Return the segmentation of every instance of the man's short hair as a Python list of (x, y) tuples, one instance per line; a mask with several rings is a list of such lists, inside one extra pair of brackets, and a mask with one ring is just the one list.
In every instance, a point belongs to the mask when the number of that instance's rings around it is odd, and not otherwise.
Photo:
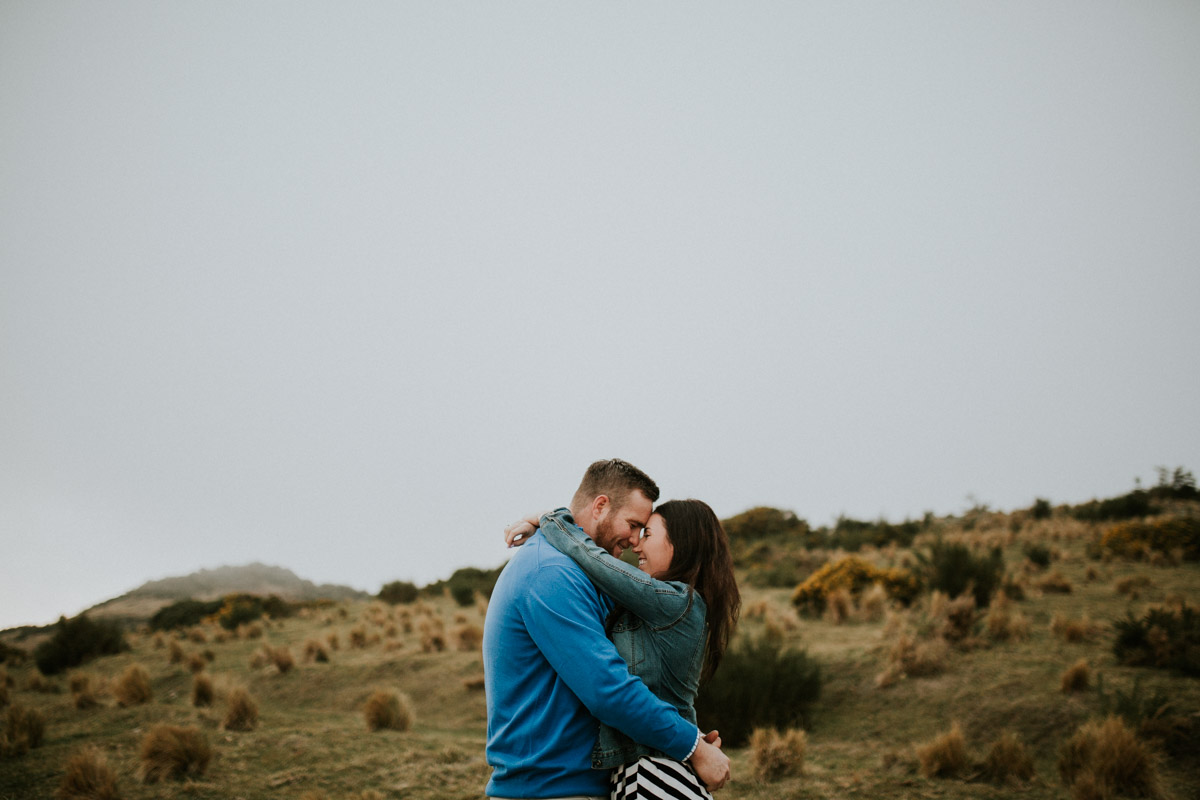
[(631, 464), (620, 459), (610, 459), (593, 462), (588, 468), (572, 500), (571, 506), (572, 510), (578, 512), (598, 496), (607, 495), (615, 510), (621, 508), (634, 490), (640, 490), (652, 504), (660, 497), (659, 489), (653, 480), (644, 472)]

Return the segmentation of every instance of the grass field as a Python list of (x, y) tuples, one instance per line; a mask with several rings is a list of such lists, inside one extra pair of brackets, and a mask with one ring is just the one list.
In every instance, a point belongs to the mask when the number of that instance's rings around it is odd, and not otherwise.
[[(34, 707), (45, 717), (45, 742), (23, 755), (0, 759), (0, 800), (54, 797), (70, 755), (85, 743), (99, 746), (116, 773), (121, 798), (361, 798), (368, 789), (385, 798), (480, 798), (489, 773), (483, 754), (486, 719), (476, 630), (482, 626), (482, 607), (460, 609), (447, 598), (394, 608), (377, 603), (349, 602), (265, 624), (262, 638), (216, 641), (217, 627), (203, 626), (204, 642), (178, 638), (185, 655), (210, 651), (213, 659), (203, 669), (217, 687), (212, 708), (195, 708), (191, 702), (193, 676), (186, 663), (169, 664), (170, 636), (137, 635), (130, 652), (93, 661), (79, 669), (105, 687), (134, 662), (147, 668), (154, 697), (148, 704), (121, 707), (107, 688), (94, 708), (76, 709), (65, 674), (37, 692), (29, 688), (32, 666), (10, 667), (9, 703)], [(1104, 715), (1105, 701), (1095, 686), (1100, 675), (1107, 695), (1131, 694), (1136, 680), (1143, 697), (1161, 693), (1170, 699), (1171, 735), (1154, 746), (1164, 795), (1182, 800), (1200, 795), (1200, 681), (1161, 670), (1119, 666), (1112, 654), (1111, 621), (1153, 603), (1196, 599), (1200, 589), (1200, 564), (1094, 561), (1084, 555), (1091, 527), (1058, 521), (1029, 523), (1015, 532), (1004, 514), (970, 530), (947, 529), (946, 536), (1003, 546), (1009, 570), (1026, 588), (1026, 598), (1012, 605), (1028, 622), (1028, 636), (1022, 640), (992, 641), (978, 625), (975, 635), (949, 649), (937, 674), (877, 686), (901, 626), (917, 631), (931, 619), (929, 598), (875, 621), (800, 618), (790, 607), (788, 589), (745, 589), (744, 633), (771, 625), (787, 644), (805, 648), (821, 664), (825, 686), (811, 718), (802, 775), (771, 781), (754, 779), (749, 748), (733, 750), (734, 780), (719, 798), (1060, 798), (1069, 796), (1056, 767), (1060, 746), (1083, 721)], [(215, 753), (202, 776), (147, 785), (138, 779), (140, 741), (159, 723), (197, 726)], [(1032, 780), (998, 785), (984, 779), (978, 766), (1003, 730), (1013, 731), (1030, 749), (1036, 773)], [(918, 768), (917, 748), (956, 723), (961, 725), (971, 766), (955, 778), (926, 778)], [(410, 729), (369, 731), (362, 708), (377, 688), (406, 694), (416, 718)], [(223, 729), (229, 690), (245, 686), (259, 706), (259, 722), (250, 732)], [(1082, 658), (1089, 664), (1090, 688), (1069, 694), (1061, 691), (1062, 672)], [(1051, 631), (1054, 618), (1078, 620), (1086, 615), (1095, 625), (1081, 641), (1069, 641)], [(1046, 571), (1023, 565), (1022, 544), (1034, 541), (1050, 546), (1056, 557)], [(265, 643), (290, 649), (296, 665), (285, 673), (258, 657)], [(441, 620), (447, 649), (424, 653), (421, 629)], [(310, 639), (326, 643), (328, 664), (303, 660)], [(1071, 591), (1041, 591), (1038, 584), (1057, 570)], [(1116, 590), (1119, 580), (1144, 576), (1136, 597)], [(881, 564), (907, 560), (902, 551), (866, 553)], [(366, 633), (366, 647), (350, 647), (356, 626)], [(453, 631), (466, 630), (460, 650)], [(340, 647), (328, 647), (331, 633)]]

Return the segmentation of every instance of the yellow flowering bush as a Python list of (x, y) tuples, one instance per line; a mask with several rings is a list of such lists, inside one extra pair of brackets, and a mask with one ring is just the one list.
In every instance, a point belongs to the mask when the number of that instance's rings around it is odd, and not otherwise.
[(1113, 524), (1101, 539), (1101, 548), (1121, 558), (1137, 559), (1145, 557), (1155, 551), (1168, 555), (1175, 550), (1182, 551), (1183, 558), (1190, 561), (1200, 560), (1200, 517), (1163, 516), (1145, 521), (1134, 520)]
[(835, 562), (828, 562), (797, 587), (792, 594), (792, 603), (800, 609), (819, 613), (823, 611), (830, 592), (842, 589), (857, 594), (876, 584), (881, 585), (891, 599), (907, 604), (916, 598), (920, 590), (920, 582), (911, 571), (900, 568), (880, 568), (856, 556), (848, 556)]

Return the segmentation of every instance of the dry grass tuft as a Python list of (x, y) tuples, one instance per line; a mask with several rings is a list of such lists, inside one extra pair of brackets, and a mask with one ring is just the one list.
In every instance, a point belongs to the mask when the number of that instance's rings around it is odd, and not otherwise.
[(824, 617), (828, 622), (839, 625), (848, 621), (855, 611), (853, 596), (847, 587), (842, 586), (829, 590), (825, 596), (826, 605), (824, 613)]
[(439, 633), (428, 632), (423, 634), (421, 640), (421, 646), (422, 652), (428, 653), (435, 652), (443, 652), (446, 648), (446, 642), (443, 634)]
[(168, 645), (168, 662), (171, 664), (180, 664), (184, 662), (185, 658), (185, 653), (180, 643), (173, 638)]
[(965, 742), (960, 725), (955, 721), (949, 731), (918, 747), (916, 752), (920, 765), (921, 774), (926, 777), (947, 777), (959, 775), (966, 771), (969, 765)]
[(207, 662), (204, 656), (199, 653), (194, 653), (189, 656), (187, 664), (190, 671), (194, 674), (200, 673), (205, 669)]
[(241, 731), (251, 731), (257, 726), (259, 718), (258, 707), (248, 690), (242, 687), (236, 687), (230, 691), (227, 702), (227, 712), (221, 726), (226, 730)]
[(156, 633), (153, 638), (153, 649), (162, 649), (165, 645), (165, 641), (164, 637), (162, 633)]
[(973, 635), (977, 614), (977, 610), (973, 594), (965, 593), (954, 599), (945, 603), (939, 615), (942, 619), (941, 626), (941, 633), (948, 642), (959, 642)]
[(54, 681), (49, 679), (38, 670), (34, 670), (27, 679), (25, 688), (29, 691), (45, 694), (53, 694), (57, 693), (61, 690), (58, 684)]
[(83, 673), (77, 673), (71, 676), (69, 683), (74, 707), (81, 710), (94, 708), (100, 705), (96, 687), (93, 682), (93, 676)]
[(207, 637), (204, 631), (200, 628), (194, 628), (189, 630), (187, 635), (189, 640), (193, 643), (198, 644), (207, 644)]
[(351, 649), (365, 649), (367, 646), (367, 633), (365, 627), (360, 625), (352, 628), (349, 633), (349, 641)]
[(485, 681), (484, 676), (480, 675), (472, 678), (463, 678), (462, 683), (463, 687), (469, 691), (482, 691), (485, 687)]
[(889, 599), (885, 588), (880, 583), (874, 583), (871, 587), (863, 592), (859, 604), (859, 613), (864, 620), (871, 622), (876, 622), (883, 619), (889, 607)]
[(112, 684), (112, 691), (120, 706), (125, 707), (149, 703), (153, 696), (149, 675), (146, 669), (139, 664), (131, 664)]
[(59, 788), (56, 794), (57, 800), (120, 800), (121, 795), (118, 789), (116, 773), (109, 765), (102, 751), (91, 745), (86, 745), (74, 753), (69, 759)]
[(1086, 659), (1081, 659), (1065, 670), (1061, 677), (1061, 692), (1066, 693), (1071, 693), (1085, 691), (1090, 687), (1090, 669)]
[(751, 752), (751, 765), (754, 776), (760, 780), (771, 781), (790, 776), (798, 777), (803, 774), (804, 760), (807, 743), (807, 735), (804, 730), (792, 729), (782, 733), (773, 729), (758, 728), (752, 733), (749, 744)]
[(1070, 593), (1074, 590), (1071, 583), (1059, 570), (1054, 570), (1036, 584), (1043, 592), (1052, 593)]
[(1011, 601), (1002, 590), (995, 595), (989, 606), (986, 619), (986, 629), (988, 637), (995, 641), (1022, 641), (1028, 638), (1030, 630), (1030, 625), (1027, 617), (1018, 610), (1014, 609)]
[(208, 675), (202, 674), (198, 674), (194, 677), (191, 698), (192, 705), (196, 707), (208, 707), (212, 705), (214, 696), (213, 684), (211, 679)]
[(263, 651), (259, 650), (254, 652), (251, 657), (249, 664), (251, 670), (258, 670), (263, 668), (269, 662), (269, 658)]
[(169, 725), (157, 725), (142, 740), (140, 748), (141, 763), (139, 771), (142, 782), (154, 783), (167, 779), (178, 779), (203, 775), (212, 757), (212, 750), (206, 738), (198, 728)]
[(479, 651), (482, 647), (483, 635), (483, 629), (477, 625), (464, 623), (456, 627), (452, 632), (453, 640), (457, 650), (465, 652)]
[(933, 618), (939, 618), (945, 616), (946, 608), (949, 603), (949, 596), (940, 590), (934, 590), (929, 597), (929, 616)]
[(1099, 632), (1099, 628), (1086, 614), (1078, 619), (1072, 619), (1060, 614), (1055, 614), (1051, 619), (1050, 630), (1054, 635), (1070, 643), (1076, 643), (1089, 640)]
[(984, 771), (991, 780), (1000, 783), (1012, 781), (1029, 781), (1035, 774), (1033, 761), (1028, 749), (1020, 740), (1016, 734), (1010, 731), (1004, 731), (998, 740), (992, 744), (985, 762)]
[(263, 637), (263, 627), (257, 623), (239, 625), (237, 629), (237, 634), (240, 639), (246, 640), (257, 639)]
[(876, 685), (881, 688), (886, 688), (904, 677), (928, 677), (937, 675), (944, 671), (950, 648), (947, 642), (940, 637), (919, 640), (907, 632), (902, 632), (890, 650), (886, 669), (875, 678)]
[(1083, 773), (1070, 785), (1069, 797), (1073, 800), (1114, 800), (1111, 792), (1091, 773)]
[(10, 701), (10, 690), (8, 685), (2, 680), (0, 680), (0, 708), (7, 706)]
[(1117, 594), (1135, 599), (1140, 596), (1140, 591), (1152, 585), (1152, 580), (1147, 576), (1143, 574), (1139, 574), (1118, 580), (1114, 587)]
[(294, 659), (289, 649), (285, 646), (275, 648), (268, 645), (264, 645), (264, 652), (269, 660), (272, 662), (280, 674), (284, 674), (291, 670), (295, 664)]
[(408, 698), (401, 693), (385, 690), (377, 690), (368, 699), (363, 709), (368, 729), (374, 731), (386, 729), (403, 731), (409, 729), (413, 722), (413, 713)]
[(326, 640), (331, 650), (337, 652), (340, 648), (340, 640), (338, 634), (335, 632), (330, 632), (328, 635)]
[(308, 662), (329, 663), (329, 658), (328, 652), (323, 644), (318, 640), (314, 639), (310, 639), (305, 643), (304, 654), (304, 660)]
[(1058, 768), (1063, 782), (1070, 788), (1073, 797), (1091, 796), (1106, 797), (1116, 794), (1133, 797), (1157, 798), (1163, 796), (1156, 760), (1149, 750), (1126, 725), (1120, 717), (1111, 716), (1103, 721), (1090, 721), (1081, 726), (1062, 746), (1059, 753)]
[(41, 746), (45, 733), (45, 724), (43, 716), (37, 709), (17, 703), (9, 706), (6, 712), (3, 730), (0, 730), (0, 757), (24, 755), (30, 750)]

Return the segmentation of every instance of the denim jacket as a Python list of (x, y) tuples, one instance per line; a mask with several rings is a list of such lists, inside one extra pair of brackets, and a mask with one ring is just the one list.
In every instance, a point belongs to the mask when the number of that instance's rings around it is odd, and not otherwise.
[[(576, 562), (599, 589), (610, 596), (622, 608), (610, 635), (618, 651), (628, 664), (631, 673), (639, 677), (656, 696), (673, 705), (684, 719), (695, 725), (694, 703), (699, 682), (707, 633), (705, 601), (685, 583), (660, 581), (613, 557), (597, 545), (574, 521), (568, 509), (563, 508), (541, 517), (541, 532), (550, 544)], [(640, 744), (614, 728), (602, 724), (597, 744), (592, 753), (592, 768), (607, 769), (636, 760), (643, 755), (663, 756), (661, 752)]]

